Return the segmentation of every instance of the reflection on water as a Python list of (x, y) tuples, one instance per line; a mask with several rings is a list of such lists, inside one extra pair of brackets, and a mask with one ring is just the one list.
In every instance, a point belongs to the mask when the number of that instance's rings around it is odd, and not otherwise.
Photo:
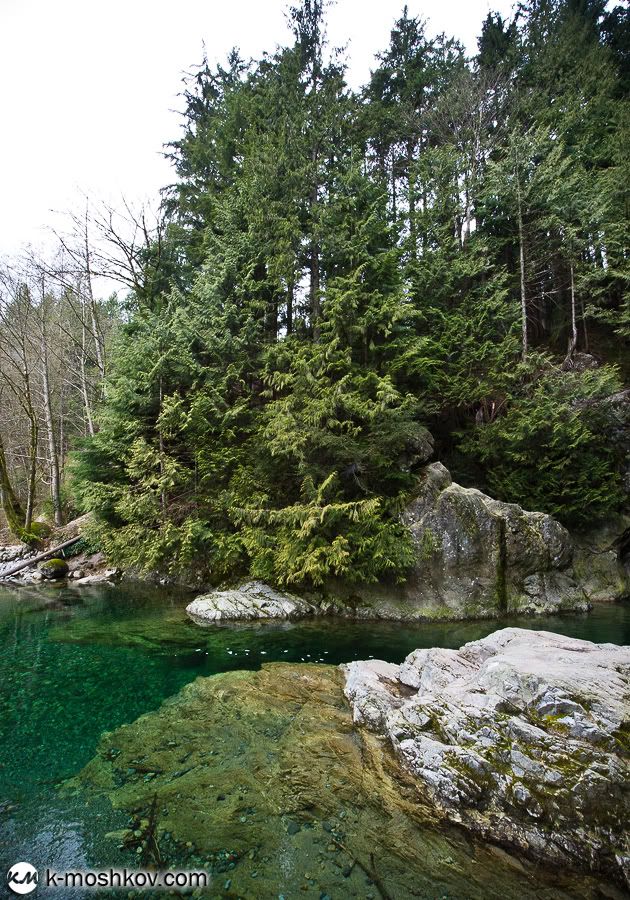
[[(190, 597), (134, 584), (116, 588), (73, 589), (49, 587), (0, 590), (0, 860), (4, 865), (22, 857), (36, 864), (77, 865), (111, 863), (114, 845), (104, 834), (121, 826), (121, 814), (113, 813), (108, 805), (60, 798), (57, 783), (79, 771), (93, 756), (101, 734), (154, 709), (195, 677), (238, 669), (257, 669), (266, 661), (337, 663), (358, 658), (377, 657), (398, 662), (416, 646), (456, 647), (496, 630), (497, 622), (459, 623), (353, 623), (327, 620), (201, 629), (188, 620), (183, 610)], [(556, 631), (597, 641), (630, 643), (630, 606), (602, 605), (589, 615), (512, 620), (509, 624)]]

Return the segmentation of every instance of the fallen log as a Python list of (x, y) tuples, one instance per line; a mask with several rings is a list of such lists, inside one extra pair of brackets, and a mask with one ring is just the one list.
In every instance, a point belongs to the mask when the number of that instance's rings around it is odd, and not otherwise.
[(9, 577), (17, 573), (23, 569), (52, 557), (81, 540), (80, 536), (71, 539), (49, 550), (35, 556), (22, 561), (4, 571), (0, 572), (0, 581), (4, 580)]

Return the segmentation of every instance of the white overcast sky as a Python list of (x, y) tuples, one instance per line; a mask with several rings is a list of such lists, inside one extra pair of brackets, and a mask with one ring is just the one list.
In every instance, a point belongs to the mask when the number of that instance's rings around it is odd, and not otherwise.
[[(0, 0), (0, 257), (13, 253), (26, 243), (41, 244), (46, 238), (46, 227), (60, 222), (54, 212), (80, 207), (83, 193), (115, 203), (124, 195), (133, 203), (156, 197), (160, 187), (172, 180), (170, 165), (161, 157), (162, 145), (177, 136), (182, 73), (201, 60), (203, 43), (211, 61), (222, 61), (231, 47), (238, 46), (245, 57), (257, 57), (289, 39), (282, 0)], [(355, 86), (365, 81), (374, 62), (374, 54), (387, 46), (391, 26), (402, 10), (404, 0), (338, 0), (329, 14), (329, 40), (334, 47), (348, 42), (349, 80)], [(428, 19), (430, 33), (446, 32), (462, 41), (471, 53), (476, 50), (476, 38), (489, 9), (509, 15), (512, 0), (408, 0), (409, 13)]]

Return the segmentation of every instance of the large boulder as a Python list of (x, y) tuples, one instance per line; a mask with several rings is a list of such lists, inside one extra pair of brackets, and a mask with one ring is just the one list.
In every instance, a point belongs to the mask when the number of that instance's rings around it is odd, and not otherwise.
[(108, 851), (112, 862), (121, 868), (132, 852), (144, 867), (204, 870), (213, 876), (212, 887), (203, 896), (257, 898), (288, 897), (377, 898), (446, 897), (473, 900), (582, 900), (618, 896), (613, 887), (591, 876), (549, 869), (464, 834), (462, 828), (439, 821), (433, 802), (422, 803), (415, 783), (379, 735), (353, 725), (351, 711), (343, 694), (343, 675), (335, 666), (273, 663), (257, 671), (235, 671), (196, 679), (158, 708), (102, 737), (96, 756), (67, 787), (80, 792), (73, 804), (93, 800), (104, 792), (115, 809), (130, 816), (129, 830), (104, 835), (113, 841)]
[(56, 558), (52, 558), (39, 564), (39, 571), (44, 579), (53, 581), (64, 579), (68, 575), (69, 569), (68, 563), (64, 559)]
[(387, 737), (405, 769), (415, 777), (422, 797), (428, 797), (446, 818), (496, 842), (515, 846), (534, 858), (551, 863), (603, 872), (630, 887), (630, 847), (627, 826), (630, 816), (630, 648), (598, 644), (544, 632), (507, 628), (457, 650), (438, 649), (416, 650), (397, 668), (373, 661), (347, 663), (345, 692), (353, 708), (355, 722)]
[(520, 506), (495, 500), (476, 489), (465, 488), (453, 482), (447, 469), (439, 462), (426, 467), (422, 473), (420, 490), (403, 515), (403, 520), (410, 530), (417, 549), (417, 562), (403, 589), (406, 601), (422, 614), (461, 618), (519, 612), (536, 613), (587, 609), (588, 604), (569, 567), (572, 559), (572, 543), (568, 531), (548, 514), (524, 511)]
[(630, 596), (630, 513), (626, 512), (610, 516), (606, 521), (589, 530), (573, 534), (574, 550), (573, 569), (588, 600), (594, 602), (616, 601)]
[(192, 619), (200, 624), (213, 623), (230, 620), (275, 619), (293, 619), (316, 614), (320, 611), (316, 606), (297, 596), (279, 592), (261, 581), (252, 581), (235, 588), (227, 590), (216, 590), (197, 598), (187, 606), (187, 612)]

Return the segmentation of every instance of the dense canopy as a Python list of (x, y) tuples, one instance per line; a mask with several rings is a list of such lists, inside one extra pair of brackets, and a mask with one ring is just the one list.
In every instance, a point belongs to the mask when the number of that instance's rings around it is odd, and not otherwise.
[[(462, 482), (486, 488), (499, 498), (552, 513), (571, 526), (581, 526), (609, 513), (621, 502), (621, 466), (608, 399), (622, 388), (630, 328), (628, 236), (630, 166), (628, 22), (623, 9), (595, 0), (526, 0), (510, 22), (488, 14), (473, 59), (447, 35), (430, 40), (421, 21), (403, 10), (365, 88), (353, 92), (344, 81), (344, 58), (327, 46), (323, 0), (304, 0), (290, 12), (295, 42), (250, 63), (234, 52), (215, 70), (204, 61), (187, 81), (184, 133), (168, 147), (176, 177), (164, 195), (163, 220), (129, 261), (130, 293), (113, 326), (111, 307), (96, 310), (108, 322), (108, 363), (103, 382), (78, 409), (95, 420), (74, 459), (70, 478), (75, 503), (97, 515), (93, 536), (113, 559), (128, 566), (189, 574), (215, 583), (247, 573), (283, 585), (320, 585), (333, 575), (361, 582), (403, 576), (414, 555), (399, 515), (432, 448)], [(21, 505), (12, 488), (4, 490), (5, 504)], [(67, 290), (49, 301), (56, 308), (67, 301)]]

